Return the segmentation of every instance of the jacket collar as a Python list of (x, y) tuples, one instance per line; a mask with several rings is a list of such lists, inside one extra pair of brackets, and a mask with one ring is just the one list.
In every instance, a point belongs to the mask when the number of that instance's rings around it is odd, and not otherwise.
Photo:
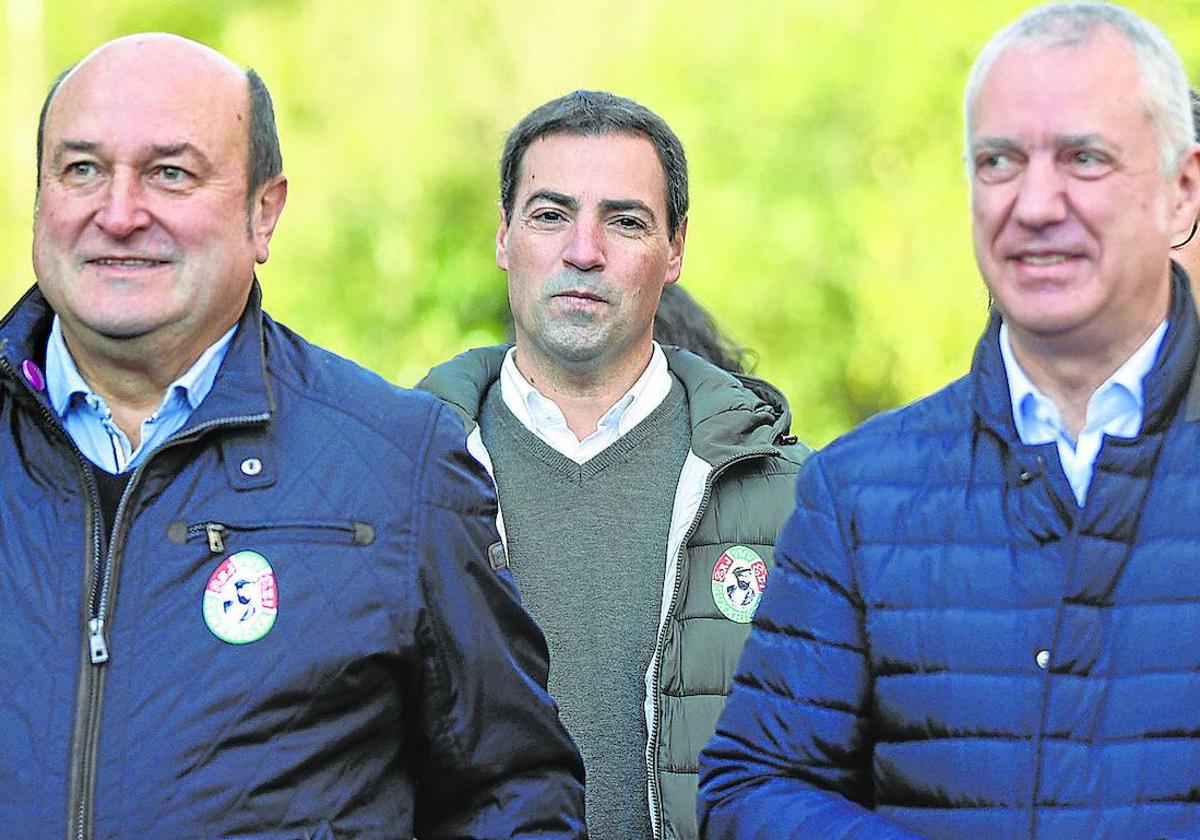
[(687, 350), (676, 347), (664, 347), (671, 372), (681, 381), (687, 395), (692, 432), (692, 450), (705, 461), (716, 464), (755, 450), (769, 450), (776, 455), (783, 455), (778, 448), (789, 437), (791, 414), (786, 398), (778, 389), (761, 379), (728, 373)]
[[(1195, 370), (1200, 340), (1200, 324), (1186, 274), (1172, 261), (1172, 292), (1168, 329), (1153, 367), (1144, 380), (1144, 401), (1142, 433), (1152, 433), (1163, 429), (1171, 420), (1186, 394), (1188, 420), (1200, 419), (1200, 374)], [(1017, 435), (1010, 405), (1008, 382), (998, 342), (1001, 319), (999, 313), (993, 310), (986, 330), (976, 349), (972, 366), (973, 389), (972, 402), (975, 412), (983, 423), (1008, 440), (1017, 440)]]
[(495, 345), (468, 350), (432, 368), (415, 386), (436, 396), (445, 402), (461, 416), (469, 434), (477, 425), (488, 391), (499, 378), (508, 345)]
[[(261, 311), (261, 288), (255, 279), (236, 332), (209, 394), (194, 412), (182, 431), (202, 424), (226, 422), (260, 422), (268, 420), (273, 410), (273, 396), (266, 370), (264, 335), (269, 320)], [(20, 380), (22, 363), (28, 359), (44, 371), (46, 344), (54, 313), (36, 286), (28, 291), (0, 322), (0, 356)], [(45, 394), (25, 387), (19, 388), (45, 402)]]
[[(673, 346), (663, 346), (670, 370), (681, 382), (687, 395), (692, 433), (692, 450), (709, 463), (719, 463), (749, 451), (768, 449), (779, 452), (776, 448), (788, 435), (792, 415), (784, 395), (764, 380), (729, 374), (688, 351)], [(493, 346), (469, 350), (432, 369), (416, 386), (441, 398), (461, 415), (470, 432), (475, 427), (488, 391), (499, 377), (507, 346)]]

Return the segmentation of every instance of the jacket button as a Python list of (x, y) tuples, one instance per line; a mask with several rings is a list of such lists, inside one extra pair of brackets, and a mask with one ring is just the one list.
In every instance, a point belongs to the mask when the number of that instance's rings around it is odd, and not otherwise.
[(1037, 666), (1043, 670), (1047, 668), (1050, 660), (1050, 652), (1047, 650), (1041, 650), (1036, 653), (1035, 659)]
[(262, 473), (263, 465), (260, 459), (252, 457), (243, 460), (240, 465), (240, 471), (247, 476), (255, 476)]

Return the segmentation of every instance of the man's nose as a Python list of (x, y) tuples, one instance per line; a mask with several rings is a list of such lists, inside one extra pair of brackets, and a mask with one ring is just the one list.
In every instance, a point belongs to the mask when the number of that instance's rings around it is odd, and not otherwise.
[(1038, 229), (1063, 221), (1067, 214), (1067, 188), (1068, 176), (1059, 169), (1051, 159), (1039, 156), (1031, 160), (1019, 180), (1013, 213), (1015, 219), (1026, 227)]
[(601, 221), (579, 218), (572, 226), (568, 243), (563, 255), (564, 262), (580, 271), (586, 271), (604, 269), (605, 263), (604, 241)]
[(102, 196), (102, 204), (95, 214), (95, 222), (105, 233), (116, 239), (124, 239), (136, 231), (147, 227), (150, 222), (150, 215), (145, 205), (145, 197), (144, 186), (136, 174), (118, 170), (109, 182)]

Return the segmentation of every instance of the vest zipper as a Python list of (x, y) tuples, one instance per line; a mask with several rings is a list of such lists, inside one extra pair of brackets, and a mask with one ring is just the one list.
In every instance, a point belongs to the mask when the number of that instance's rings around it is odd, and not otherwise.
[(706, 510), (714, 486), (720, 474), (733, 464), (756, 458), (774, 456), (778, 450), (770, 448), (743, 453), (729, 459), (714, 467), (709, 474), (702, 497), (688, 530), (681, 541), (677, 560), (679, 571), (677, 575), (665, 619), (659, 629), (655, 643), (651, 687), (651, 728), (648, 734), (646, 759), (647, 777), (650, 793), (649, 808), (652, 832), (655, 838), (661, 838), (665, 817), (658, 777), (658, 750), (661, 684), (661, 666), (667, 628), (675, 612), (684, 577), (682, 561), (686, 554), (688, 545)]

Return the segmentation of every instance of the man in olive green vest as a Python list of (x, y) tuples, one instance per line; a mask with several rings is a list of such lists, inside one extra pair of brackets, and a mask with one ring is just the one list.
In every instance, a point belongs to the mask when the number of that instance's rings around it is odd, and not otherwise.
[(533, 110), (509, 135), (501, 162), (500, 223), (495, 245), (498, 266), (507, 272), (516, 346), (474, 349), (434, 369), (420, 385), (460, 410), (471, 429), (468, 446), (491, 471), (498, 488), (508, 556), (493, 559), (510, 565), (529, 608), (544, 628), (551, 652), (550, 687), (585, 758), (589, 830), (595, 838), (694, 838), (697, 752), (711, 736), (755, 608), (768, 579), (777, 529), (791, 508), (793, 476), (808, 451), (789, 434), (790, 413), (782, 394), (764, 381), (729, 374), (690, 353), (652, 342), (652, 325), (662, 290), (680, 276), (687, 223), (687, 169), (682, 144), (662, 119), (636, 102), (606, 93), (576, 91)]

